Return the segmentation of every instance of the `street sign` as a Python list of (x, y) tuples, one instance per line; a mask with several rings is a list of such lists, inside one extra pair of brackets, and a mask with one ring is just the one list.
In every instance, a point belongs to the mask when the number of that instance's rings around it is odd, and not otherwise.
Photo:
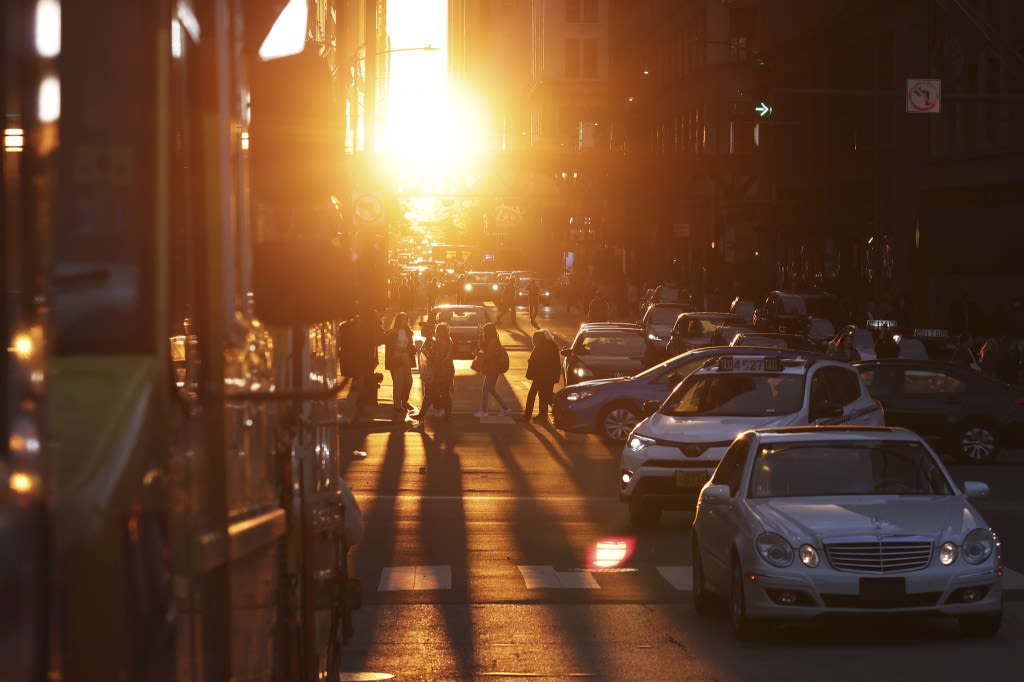
[(353, 211), (356, 223), (367, 225), (372, 224), (379, 224), (383, 216), (383, 203), (381, 197), (375, 194), (356, 194), (353, 198)]
[(773, 107), (766, 103), (762, 101), (757, 104), (754, 108), (755, 112), (762, 118), (766, 118), (770, 116), (773, 112)]
[(906, 79), (906, 113), (941, 113), (941, 79)]

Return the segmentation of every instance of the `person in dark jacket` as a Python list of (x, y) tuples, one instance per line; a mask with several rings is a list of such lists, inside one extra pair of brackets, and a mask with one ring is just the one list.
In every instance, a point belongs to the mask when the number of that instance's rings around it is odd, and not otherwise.
[(451, 339), (449, 325), (444, 322), (436, 324), (433, 333), (434, 337), (429, 345), (424, 365), (425, 375), (421, 369), (421, 376), (427, 377), (424, 389), (424, 398), (419, 412), (411, 416), (415, 419), (422, 421), (432, 406), (442, 408), (444, 421), (449, 419), (452, 406), (452, 393), (455, 370), (453, 360), (454, 346)]
[(549, 408), (551, 403), (554, 385), (559, 381), (561, 369), (559, 349), (553, 338), (547, 330), (538, 330), (533, 335), (533, 349), (529, 358), (525, 377), (531, 380), (531, 385), (527, 397), (523, 413), (517, 420), (522, 421), (528, 421), (532, 414), (535, 400), (539, 395), (539, 411), (533, 421), (547, 421)]
[(874, 345), (874, 349), (876, 358), (895, 358), (899, 356), (899, 346), (895, 339), (891, 329), (882, 329)]

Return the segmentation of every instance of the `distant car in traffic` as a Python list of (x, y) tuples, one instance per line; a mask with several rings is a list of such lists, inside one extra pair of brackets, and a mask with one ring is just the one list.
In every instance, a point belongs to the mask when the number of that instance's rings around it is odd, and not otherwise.
[(692, 596), (697, 614), (711, 614), (717, 597), (726, 601), (733, 634), (739, 640), (756, 639), (774, 622), (799, 621), (825, 616), (943, 616), (956, 618), (963, 636), (992, 636), (1000, 629), (1003, 609), (1003, 576), (998, 539), (970, 500), (988, 495), (988, 484), (970, 481), (959, 487), (936, 455), (920, 437), (905, 429), (852, 427), (759, 429), (740, 434), (730, 446), (700, 496), (692, 527)]
[(639, 322), (644, 331), (649, 343), (660, 350), (666, 347), (672, 330), (680, 314), (693, 311), (693, 307), (687, 302), (658, 302), (650, 304)]
[(947, 453), (962, 462), (987, 463), (995, 459), (1002, 448), (1024, 447), (1024, 391), (967, 368), (944, 362), (895, 358), (852, 363), (873, 397), (883, 403), (887, 425), (900, 426), (913, 430), (934, 445), (940, 452)]
[(641, 326), (629, 323), (584, 323), (578, 330), (571, 344), (566, 348), (561, 350), (564, 382), (566, 386), (588, 379), (631, 376), (652, 365), (650, 351)]
[(465, 358), (472, 357), (477, 351), (483, 325), (490, 320), (489, 314), (486, 308), (480, 305), (472, 304), (441, 304), (432, 308), (427, 315), (427, 324), (433, 326), (440, 322), (445, 322), (449, 325), (450, 333), (455, 348), (454, 357)]
[(651, 414), (635, 426), (622, 451), (619, 474), (620, 500), (627, 505), (631, 522), (638, 527), (657, 524), (663, 509), (692, 509), (700, 490), (737, 434), (748, 429), (796, 425), (854, 424), (881, 425), (885, 422), (882, 410), (849, 364), (824, 358), (792, 359), (753, 354), (717, 357), (687, 376)]
[[(747, 327), (749, 321), (740, 316), (728, 313), (709, 311), (689, 312), (679, 315), (671, 331), (665, 350), (668, 356), (676, 355), (696, 348), (712, 344), (715, 330), (723, 326)], [(726, 345), (730, 339), (723, 341)]]
[(731, 346), (745, 346), (787, 348), (795, 350), (812, 351), (817, 350), (817, 345), (810, 339), (804, 335), (766, 332), (752, 332), (741, 332), (735, 335), (730, 343)]
[(834, 330), (844, 317), (838, 297), (826, 292), (817, 291), (805, 292), (789, 292), (776, 290), (769, 293), (765, 300), (756, 310), (753, 318), (755, 327), (760, 330), (787, 333), (809, 333), (813, 318), (828, 320), (832, 326), (832, 332), (825, 336), (834, 335)]
[(463, 279), (463, 285), (462, 300), (468, 303), (495, 300), (498, 296), (501, 287), (496, 273), (485, 271), (471, 271), (466, 273)]
[(553, 425), (560, 430), (576, 433), (594, 433), (609, 441), (623, 442), (641, 418), (644, 403), (663, 401), (677, 384), (710, 359), (725, 355), (749, 355), (753, 353), (792, 358), (824, 357), (813, 353), (804, 353), (782, 349), (758, 349), (709, 346), (678, 355), (631, 376), (582, 381), (562, 388), (555, 394), (552, 404)]

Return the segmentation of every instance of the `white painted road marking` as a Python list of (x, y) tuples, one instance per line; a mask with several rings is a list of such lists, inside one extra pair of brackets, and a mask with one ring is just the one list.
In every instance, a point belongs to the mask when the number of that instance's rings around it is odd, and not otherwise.
[(429, 590), (446, 590), (452, 587), (451, 567), (446, 565), (440, 566), (420, 566), (386, 567), (382, 570), (381, 579), (378, 587), (378, 591)]
[(550, 566), (528, 566), (520, 565), (518, 568), (525, 582), (528, 589), (562, 588), (585, 589), (600, 589), (599, 585), (592, 575), (586, 571), (556, 571)]

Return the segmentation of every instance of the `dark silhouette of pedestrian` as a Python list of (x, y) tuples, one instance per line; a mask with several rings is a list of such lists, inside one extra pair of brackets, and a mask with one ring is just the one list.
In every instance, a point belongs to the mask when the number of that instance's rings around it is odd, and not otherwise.
[(971, 335), (969, 331), (965, 330), (960, 332), (959, 337), (959, 342), (952, 355), (952, 362), (958, 365), (975, 369), (980, 369), (973, 351), (971, 348)]
[(503, 285), (499, 294), (499, 312), (496, 319), (496, 323), (501, 323), (505, 314), (509, 313), (514, 323), (516, 315), (517, 282), (513, 277)]
[(500, 414), (505, 415), (511, 414), (511, 410), (496, 390), (496, 384), (499, 378), (508, 370), (509, 364), (508, 352), (503, 346), (500, 341), (495, 323), (488, 322), (483, 325), (479, 346), (479, 350), (474, 361), (474, 366), (484, 377), (481, 395), (481, 409), (473, 415), (479, 418), (484, 418), (488, 416), (488, 407), (489, 397), (494, 397), (501, 409)]
[(610, 321), (610, 306), (608, 301), (599, 290), (590, 302), (588, 309), (587, 318), (587, 322), (603, 322)]
[(398, 312), (384, 338), (385, 352), (385, 368), (391, 373), (393, 388), (393, 404), (396, 420), (404, 420), (408, 413), (412, 408), (409, 402), (412, 383), (412, 370), (416, 350), (413, 344), (412, 332), (409, 323), (409, 315), (404, 312)]
[(378, 348), (383, 342), (384, 333), (380, 317), (370, 306), (363, 306), (357, 316), (347, 323), (353, 326), (344, 334), (343, 345), (349, 346), (340, 350), (347, 358), (352, 376), (352, 390), (355, 394), (356, 402), (355, 420), (359, 421), (368, 417), (377, 404), (377, 396), (383, 376), (376, 371), (379, 361)]
[(532, 414), (535, 400), (539, 395), (539, 409), (534, 421), (546, 421), (552, 400), (554, 386), (558, 382), (561, 372), (560, 351), (549, 331), (539, 330), (533, 333), (533, 349), (529, 357), (525, 378), (532, 380), (525, 404), (523, 414), (518, 417), (518, 421), (528, 421)]
[(891, 330), (887, 328), (881, 330), (879, 335), (875, 342), (874, 347), (876, 358), (895, 358), (899, 356), (899, 346), (895, 339)]
[(536, 317), (539, 312), (540, 302), (540, 288), (536, 278), (531, 278), (527, 286), (527, 292), (529, 315), (531, 323), (535, 326), (537, 326)]
[(434, 338), (429, 344), (424, 365), (421, 369), (421, 377), (425, 382), (423, 402), (419, 411), (411, 416), (421, 421), (427, 416), (430, 409), (435, 406), (442, 409), (444, 420), (449, 420), (452, 407), (452, 395), (455, 371), (453, 362), (454, 346), (451, 339), (449, 325), (441, 321), (434, 329)]

